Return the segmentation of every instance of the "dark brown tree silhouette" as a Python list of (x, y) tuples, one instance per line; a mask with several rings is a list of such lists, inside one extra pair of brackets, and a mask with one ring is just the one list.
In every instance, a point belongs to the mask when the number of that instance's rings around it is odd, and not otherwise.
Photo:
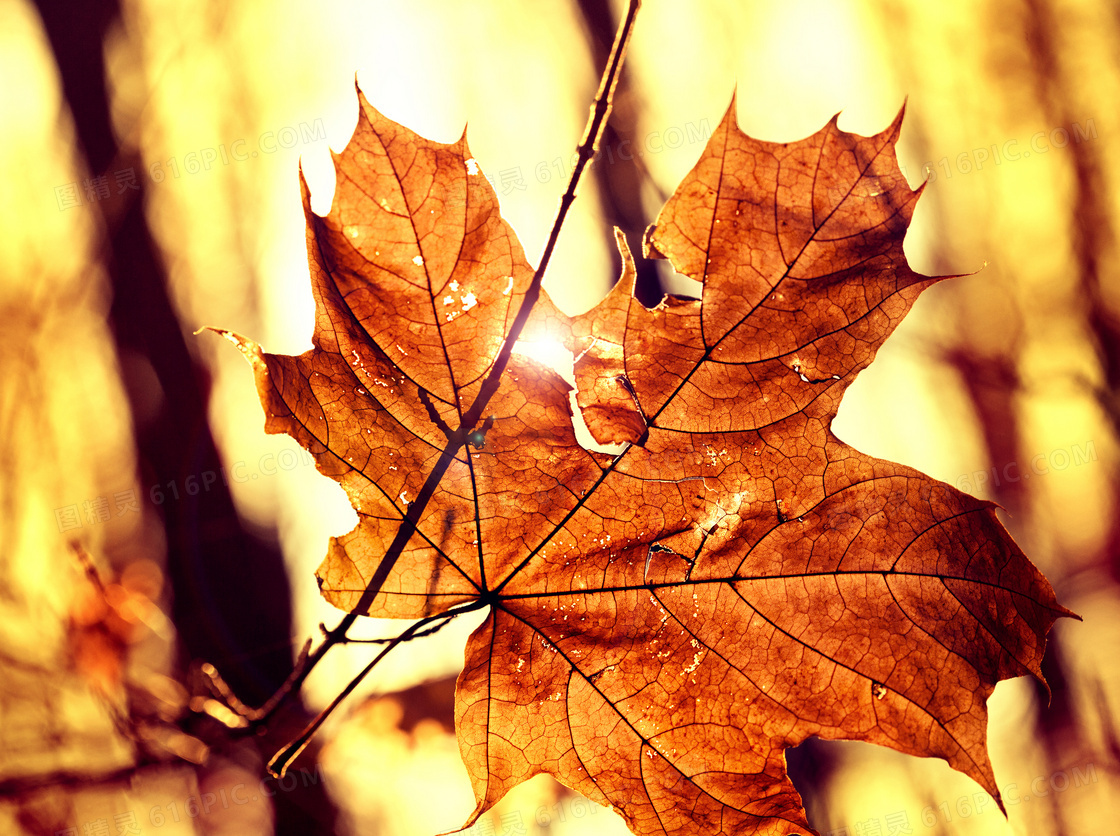
[[(166, 568), (172, 590), (172, 612), (182, 647), (180, 676), (195, 659), (214, 663), (245, 700), (262, 700), (282, 683), (292, 667), (290, 597), (284, 563), (273, 534), (245, 530), (223, 480), (216, 480), (208, 489), (159, 506), (167, 544)], [(114, 296), (108, 317), (129, 394), (142, 485), (184, 484), (187, 477), (222, 469), (207, 421), (208, 374), (189, 352), (167, 288), (167, 274), (144, 215), (146, 178), (140, 176), (137, 188), (109, 204), (114, 211), (104, 213), (101, 252)], [(103, 55), (105, 36), (122, 12), (116, 0), (42, 0), (36, 3), (56, 61), (88, 172), (110, 176), (121, 168), (145, 171), (135, 148), (119, 145), (112, 128)], [(320, 786), (298, 794), (276, 794), (278, 833), (332, 833), (333, 809)], [(152, 379), (162, 397), (155, 413), (137, 406), (153, 398)], [(129, 376), (136, 369), (150, 369), (151, 375)], [(221, 735), (213, 740), (221, 748)]]

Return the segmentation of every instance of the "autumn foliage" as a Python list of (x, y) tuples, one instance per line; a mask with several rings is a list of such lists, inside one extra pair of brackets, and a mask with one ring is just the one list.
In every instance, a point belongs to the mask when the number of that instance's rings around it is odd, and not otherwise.
[(469, 824), (513, 787), (542, 771), (622, 814), (635, 834), (813, 833), (785, 767), (784, 751), (812, 736), (873, 742), (915, 755), (941, 757), (999, 798), (986, 747), (986, 701), (999, 679), (1040, 673), (1046, 633), (1067, 611), (998, 521), (992, 506), (909, 468), (861, 454), (829, 431), (844, 392), (925, 289), (945, 277), (918, 276), (908, 266), (901, 246), (918, 197), (898, 169), (894, 151), (903, 115), (875, 137), (849, 135), (832, 122), (803, 141), (779, 144), (753, 140), (737, 128), (733, 103), (701, 156), (646, 235), (644, 250), (695, 281), (699, 298), (667, 297), (652, 311), (635, 300), (633, 260), (621, 235), (624, 275), (592, 311), (570, 318), (541, 293), (523, 336), (562, 343), (573, 354), (578, 408), (598, 447), (577, 441), (568, 384), (559, 373), (506, 344), (512, 322), (532, 288), (534, 272), (464, 138), (450, 145), (429, 141), (382, 116), (361, 95), (358, 128), (337, 162), (337, 188), (330, 214), (317, 217), (303, 188), (316, 319), (313, 349), (297, 357), (265, 354), (253, 341), (230, 334), (253, 365), (269, 432), (291, 434), (347, 492), (360, 519), (356, 529), (333, 540), (318, 574), (323, 596), (347, 613), (413, 619), (486, 607), (489, 615), (469, 641), (456, 695), (457, 734), (478, 802)]

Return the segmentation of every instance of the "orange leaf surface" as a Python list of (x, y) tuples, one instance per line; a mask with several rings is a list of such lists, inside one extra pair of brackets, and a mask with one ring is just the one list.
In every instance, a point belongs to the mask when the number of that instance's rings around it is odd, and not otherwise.
[(595, 309), (569, 318), (541, 296), (526, 333), (561, 340), (575, 353), (578, 407), (596, 440), (622, 446), (617, 455), (590, 451), (576, 440), (567, 385), (555, 371), (515, 352), (480, 420), (464, 422), (498, 356), (534, 274), (464, 139), (449, 146), (424, 139), (378, 114), (361, 95), (357, 132), (336, 162), (339, 183), (329, 215), (314, 215), (304, 186), (308, 249), (317, 314), (313, 349), (298, 357), (265, 355), (255, 343), (231, 334), (254, 367), (269, 431), (292, 434), (348, 492), (360, 519), (354, 531), (333, 540), (318, 575), (323, 595), (337, 607), (371, 616), (410, 618), (487, 606), (490, 614), (469, 641), (456, 695), (457, 734), (479, 803), (468, 824), (513, 787), (542, 771), (622, 814), (635, 834), (813, 833), (786, 770), (784, 750), (812, 736), (873, 742), (915, 755), (941, 757), (999, 798), (986, 747), (986, 701), (999, 679), (1040, 672), (1047, 631), (1066, 611), (996, 518), (993, 507), (907, 467), (858, 453), (829, 432), (843, 393), (925, 288), (940, 280), (910, 271), (901, 245), (917, 199), (896, 165), (894, 149), (902, 116), (876, 137), (860, 137), (829, 124), (805, 140), (777, 145), (748, 138), (734, 124), (734, 104), (646, 237), (646, 252), (702, 284), (702, 299), (667, 297), (651, 311), (633, 298), (633, 262), (623, 240), (624, 278)]

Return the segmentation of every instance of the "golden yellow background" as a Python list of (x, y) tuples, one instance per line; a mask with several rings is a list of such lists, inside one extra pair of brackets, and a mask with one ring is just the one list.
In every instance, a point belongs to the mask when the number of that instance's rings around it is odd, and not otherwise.
[[(1010, 531), (1085, 623), (1059, 622), (1052, 646), (1063, 673), (1057, 717), (1028, 680), (1002, 683), (991, 700), (990, 750), (1000, 787), (1016, 784), (1007, 821), (977, 787), (939, 761), (918, 760), (862, 744), (821, 744), (819, 779), (806, 799), (811, 822), (824, 834), (1069, 834), (1114, 832), (1120, 816), (1120, 628), (1117, 430), (1120, 426), (1120, 377), (1103, 339), (1120, 331), (1117, 225), (1120, 197), (1120, 13), (1097, 0), (682, 2), (648, 0), (638, 19), (618, 108), (646, 176), (636, 200), (649, 222), (697, 157), (736, 89), (740, 126), (755, 138), (801, 139), (841, 110), (840, 127), (866, 135), (881, 130), (907, 101), (898, 156), (912, 186), (930, 179), (907, 240), (908, 258), (919, 273), (975, 273), (930, 290), (848, 394), (834, 430), (849, 443), (1002, 503)], [(266, 437), (249, 369), (233, 349), (197, 327), (216, 324), (251, 336), (275, 353), (309, 349), (312, 318), (297, 175), (302, 160), (317, 211), (327, 212), (334, 181), (327, 148), (343, 148), (356, 121), (355, 74), (369, 100), (387, 116), (435, 140), (454, 141), (467, 123), (471, 152), (498, 187), (503, 211), (534, 262), (543, 246), (597, 82), (584, 20), (576, 2), (345, 2), (124, 0), (121, 17), (103, 44), (117, 142), (140, 155), (147, 221), (159, 245), (186, 344), (211, 373), (210, 424), (224, 461), (257, 472), (262, 458), (295, 447), (287, 437)], [(199, 792), (189, 767), (137, 783), (31, 788), (19, 781), (64, 770), (94, 776), (129, 766), (129, 745), (114, 726), (113, 705), (76, 665), (69, 629), (88, 583), (67, 544), (77, 538), (96, 559), (158, 568), (165, 560), (158, 513), (148, 510), (61, 532), (57, 510), (127, 490), (143, 495), (119, 358), (105, 320), (110, 299), (102, 240), (122, 198), (88, 199), (85, 164), (37, 12), (27, 0), (0, 0), (0, 450), (0, 783), (0, 833), (53, 833), (137, 809), (142, 832), (272, 832), (268, 805), (241, 819), (150, 824), (149, 809)], [(474, 806), (453, 737), (433, 719), (399, 729), (400, 699), (362, 700), (456, 673), (470, 625), (464, 621), (390, 655), (324, 733), (322, 783), (339, 809), (338, 833), (407, 836), (454, 829)], [(313, 574), (330, 537), (351, 529), (355, 517), (339, 487), (306, 465), (230, 484), (242, 519), (279, 536), (293, 587), (293, 649), (338, 617), (318, 596)], [(563, 233), (545, 286), (572, 313), (592, 305), (614, 280), (597, 185), (588, 177)], [(539, 778), (505, 799), (489, 820), (496, 834), (624, 834), (622, 820)], [(132, 646), (150, 677), (170, 672), (174, 637), (163, 590), (139, 616), (146, 637)], [(370, 657), (355, 645), (333, 651), (304, 689), (309, 705), (321, 708)], [(367, 622), (362, 635), (391, 635), (401, 625)], [(502, 178), (518, 169), (523, 190)]]

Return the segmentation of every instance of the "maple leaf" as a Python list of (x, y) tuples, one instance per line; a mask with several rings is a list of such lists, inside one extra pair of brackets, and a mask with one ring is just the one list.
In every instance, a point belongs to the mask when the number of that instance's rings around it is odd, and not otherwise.
[(574, 354), (580, 412), (597, 441), (622, 445), (615, 455), (583, 448), (574, 434), (568, 384), (551, 368), (514, 352), (499, 379), (492, 376), (515, 317), (533, 284), (533, 272), (465, 141), (444, 145), (420, 137), (379, 114), (360, 93), (357, 132), (336, 160), (337, 190), (328, 216), (315, 216), (301, 178), (316, 317), (313, 349), (297, 357), (266, 354), (252, 341), (228, 333), (253, 364), (269, 432), (290, 434), (314, 455), (321, 471), (342, 483), (359, 516), (357, 528), (333, 540), (318, 575), (323, 596), (342, 610), (378, 617), (418, 618), (488, 607), (488, 617), (470, 638), (456, 696), (457, 734), (478, 802), (468, 825), (512, 787), (542, 771), (623, 815), (634, 833), (813, 833), (786, 770), (784, 750), (812, 736), (873, 742), (915, 755), (941, 757), (1000, 799), (985, 746), (987, 698), (1000, 679), (1040, 672), (1046, 633), (1067, 611), (995, 517), (994, 507), (909, 468), (861, 454), (829, 432), (843, 392), (934, 278), (910, 270), (901, 245), (917, 199), (896, 165), (894, 150), (903, 114), (878, 136), (858, 137), (830, 124), (802, 141), (778, 144), (749, 139), (734, 123), (734, 101), (701, 156), (646, 235), (645, 250), (703, 286), (700, 300), (669, 296), (651, 311), (635, 300), (633, 261), (620, 234), (624, 277), (597, 307), (569, 318), (541, 294), (525, 334), (562, 341)]

